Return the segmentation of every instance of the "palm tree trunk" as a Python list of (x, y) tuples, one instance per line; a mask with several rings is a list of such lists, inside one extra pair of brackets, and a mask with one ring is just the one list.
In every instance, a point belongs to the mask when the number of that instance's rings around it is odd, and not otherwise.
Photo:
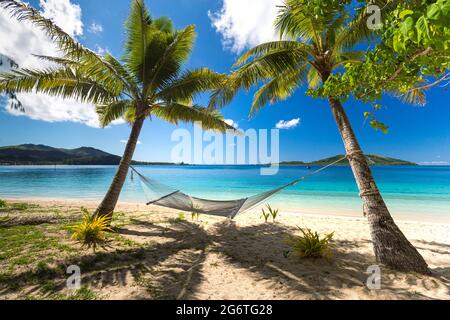
[(415, 248), (407, 239), (395, 223), (378, 189), (367, 161), (360, 147), (347, 116), (339, 100), (333, 98), (329, 98), (329, 102), (340, 133), (342, 137), (352, 170), (360, 192), (360, 196), (363, 202), (363, 207), (364, 215), (368, 218), (374, 250), (377, 261), (391, 268), (402, 271), (412, 271), (429, 275), (430, 271), (424, 259)]
[(112, 183), (110, 186), (108, 191), (103, 199), (101, 203), (95, 212), (95, 215), (100, 216), (107, 216), (111, 218), (116, 205), (118, 201), (119, 196), (128, 173), (129, 168), (137, 143), (144, 121), (144, 117), (135, 120), (122, 158), (119, 165)]

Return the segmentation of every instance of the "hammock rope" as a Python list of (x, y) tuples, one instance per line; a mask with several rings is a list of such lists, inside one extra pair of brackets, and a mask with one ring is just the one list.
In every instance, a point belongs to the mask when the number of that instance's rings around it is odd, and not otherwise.
[(156, 205), (178, 210), (218, 216), (228, 217), (232, 219), (238, 215), (255, 207), (264, 201), (285, 189), (295, 185), (304, 180), (323, 171), (347, 158), (347, 155), (312, 172), (278, 188), (248, 197), (234, 200), (212, 200), (199, 198), (188, 195), (179, 190), (158, 182), (143, 175), (132, 166), (129, 168), (140, 178), (140, 182), (148, 201), (146, 205)]

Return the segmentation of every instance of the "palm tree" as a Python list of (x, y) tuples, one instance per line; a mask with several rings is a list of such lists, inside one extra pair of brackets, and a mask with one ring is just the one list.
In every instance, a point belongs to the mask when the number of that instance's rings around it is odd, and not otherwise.
[[(262, 82), (260, 89), (255, 93), (251, 109), (252, 115), (268, 103), (272, 103), (289, 98), (303, 83), (308, 83), (309, 88), (316, 88), (326, 81), (336, 69), (347, 64), (361, 63), (364, 52), (352, 50), (358, 42), (370, 37), (371, 33), (366, 24), (366, 10), (362, 8), (354, 14), (349, 13), (342, 1), (325, 1), (320, 13), (312, 11), (312, 6), (316, 5), (318, 1), (286, 0), (280, 8), (275, 24), (276, 30), (280, 33), (281, 40), (265, 43), (252, 48), (238, 59), (231, 74), (223, 87), (214, 93), (210, 103), (210, 107), (224, 106), (236, 95), (240, 88), (249, 89)], [(330, 96), (328, 99), (331, 110), (342, 138), (349, 161), (363, 201), (364, 213), (369, 222), (375, 255), (378, 261), (394, 269), (424, 273), (430, 273), (427, 265), (422, 257), (406, 238), (394, 222), (374, 180), (371, 170), (359, 144), (340, 100)], [(385, 5), (391, 1), (377, 1)]]
[(169, 18), (152, 19), (142, 0), (132, 0), (129, 18), (126, 23), (126, 33), (125, 52), (121, 61), (108, 54), (101, 56), (84, 47), (78, 43), (51, 21), (40, 16), (36, 10), (26, 5), (13, 0), (0, 0), (0, 6), (4, 7), (20, 20), (28, 20), (44, 30), (58, 46), (62, 53), (60, 57), (39, 56), (55, 66), (40, 70), (24, 69), (13, 70), (0, 76), (0, 93), (13, 92), (39, 92), (65, 98), (75, 98), (82, 102), (95, 104), (101, 126), (105, 127), (116, 119), (125, 118), (130, 124), (132, 128), (124, 153), (112, 183), (103, 200), (96, 211), (96, 215), (111, 217), (117, 202), (127, 174), (144, 121), (154, 116), (175, 124), (181, 121), (202, 123), (203, 128), (222, 131), (235, 129), (226, 124), (219, 113), (191, 103), (199, 93), (216, 89), (225, 77), (206, 68), (182, 71), (182, 66), (190, 55), (196, 36), (194, 26), (189, 26), (181, 30), (175, 30)]

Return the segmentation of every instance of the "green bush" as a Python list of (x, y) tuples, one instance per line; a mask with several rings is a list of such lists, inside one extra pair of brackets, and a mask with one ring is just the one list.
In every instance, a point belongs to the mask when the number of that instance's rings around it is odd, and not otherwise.
[(69, 227), (73, 230), (72, 238), (78, 240), (82, 245), (88, 248), (93, 248), (94, 252), (98, 245), (99, 246), (104, 247), (106, 243), (106, 231), (113, 231), (109, 224), (110, 220), (107, 216), (100, 217), (95, 215), (91, 215), (86, 208), (82, 208), (83, 220), (80, 224)]
[(322, 238), (317, 232), (314, 232), (309, 229), (303, 229), (299, 227), (298, 228), (303, 235), (297, 236), (291, 236), (287, 239), (287, 243), (291, 248), (294, 254), (298, 255), (302, 258), (322, 258), (331, 259), (332, 253), (329, 244), (333, 237), (334, 233), (325, 234)]
[(5, 200), (0, 199), (0, 208), (6, 208), (7, 205)]

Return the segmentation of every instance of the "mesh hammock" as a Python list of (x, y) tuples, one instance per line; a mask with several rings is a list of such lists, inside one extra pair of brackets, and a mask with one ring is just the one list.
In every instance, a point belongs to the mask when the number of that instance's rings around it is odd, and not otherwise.
[(137, 171), (134, 167), (130, 166), (132, 173), (135, 172), (138, 176), (145, 195), (148, 201), (146, 205), (155, 205), (178, 210), (225, 217), (233, 218), (237, 215), (253, 208), (265, 200), (279, 192), (298, 183), (308, 177), (318, 173), (346, 158), (346, 156), (334, 162), (278, 188), (245, 198), (233, 200), (224, 200), (226, 201), (204, 199), (191, 196), (177, 189), (158, 182), (143, 175)]

